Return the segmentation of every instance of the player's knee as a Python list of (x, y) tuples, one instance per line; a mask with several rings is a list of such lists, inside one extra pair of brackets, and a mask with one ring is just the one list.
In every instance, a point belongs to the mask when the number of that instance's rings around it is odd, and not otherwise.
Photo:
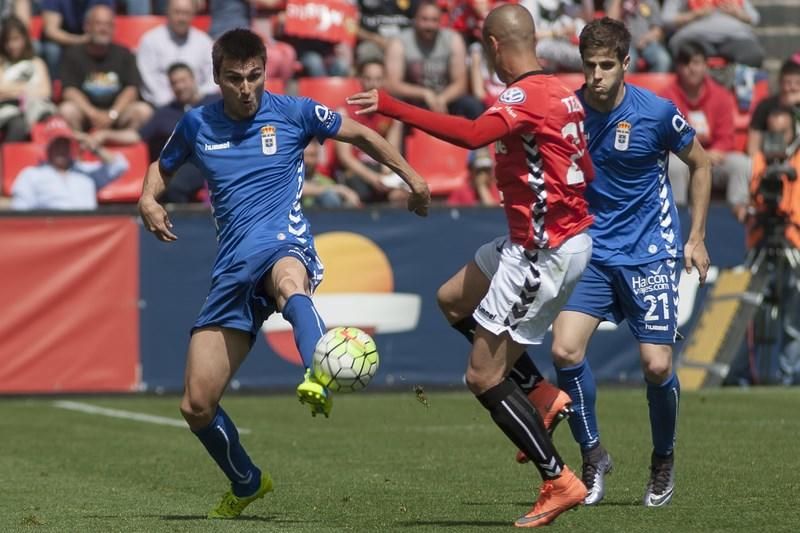
[(80, 127), (80, 123), (83, 119), (83, 115), (80, 109), (73, 102), (63, 102), (59, 107), (59, 113), (71, 127), (78, 129)]
[(211, 422), (216, 412), (217, 405), (210, 401), (197, 395), (193, 395), (189, 392), (184, 394), (180, 407), (180, 410), (185, 420), (192, 430), (198, 430), (208, 426)]
[(666, 381), (670, 376), (672, 372), (672, 367), (670, 359), (664, 360), (651, 360), (643, 363), (643, 371), (645, 379), (650, 383), (656, 384), (660, 384)]
[(447, 318), (450, 324), (463, 317), (460, 316), (456, 301), (445, 285), (439, 288), (436, 296), (438, 305), (443, 315)]
[(485, 392), (484, 387), (485, 381), (482, 376), (480, 372), (469, 366), (467, 369), (465, 376), (465, 381), (468, 388), (472, 393), (476, 396)]
[(484, 393), (492, 388), (501, 381), (503, 376), (499, 374), (497, 375), (484, 371), (479, 371), (470, 365), (467, 369), (465, 376), (466, 385), (471, 392), (476, 396)]
[(552, 345), (551, 352), (553, 361), (558, 368), (562, 368), (574, 366), (580, 364), (584, 357), (584, 353), (583, 350), (570, 346), (555, 339)]
[(279, 297), (279, 299), (285, 301), (295, 294), (305, 294), (304, 287), (296, 280), (290, 276), (282, 276), (277, 282), (276, 286)]

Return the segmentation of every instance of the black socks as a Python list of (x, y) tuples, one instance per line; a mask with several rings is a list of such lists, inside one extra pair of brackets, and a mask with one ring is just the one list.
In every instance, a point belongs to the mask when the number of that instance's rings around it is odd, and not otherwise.
[(565, 464), (556, 451), (539, 415), (531, 404), (526, 395), (512, 380), (506, 379), (499, 384), (477, 397), (480, 402), (489, 412), (494, 421), (512, 442), (530, 458), (537, 468), (544, 479), (558, 478)]

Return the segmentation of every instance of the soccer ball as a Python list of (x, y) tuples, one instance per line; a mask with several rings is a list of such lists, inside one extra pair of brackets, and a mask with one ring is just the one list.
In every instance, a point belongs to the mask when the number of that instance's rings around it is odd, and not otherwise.
[(336, 327), (327, 332), (316, 345), (313, 362), (313, 375), (319, 383), (333, 391), (342, 392), (352, 392), (363, 389), (370, 381), (378, 369), (379, 359), (375, 342), (368, 334), (358, 328), (350, 327)]

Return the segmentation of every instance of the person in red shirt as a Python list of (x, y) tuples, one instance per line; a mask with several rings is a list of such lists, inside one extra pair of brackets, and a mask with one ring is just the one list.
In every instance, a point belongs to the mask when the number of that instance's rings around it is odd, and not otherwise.
[[(734, 150), (734, 114), (736, 106), (733, 94), (710, 78), (708, 74), (706, 51), (702, 44), (688, 41), (681, 46), (676, 57), (676, 80), (661, 93), (662, 97), (672, 100), (696, 132), (698, 139), (708, 155), (712, 165), (712, 179), (715, 186), (727, 188), (727, 202), (734, 208), (747, 205), (751, 161), (745, 154)], [(689, 168), (675, 154), (670, 154), (669, 165), (669, 176), (676, 204), (686, 205), (688, 200)]]
[(591, 240), (587, 231), (593, 220), (584, 197), (585, 186), (594, 175), (583, 130), (584, 111), (579, 99), (556, 78), (543, 72), (535, 53), (535, 25), (529, 12), (519, 5), (507, 4), (492, 10), (486, 19), (482, 34), (488, 61), (508, 87), (491, 107), (475, 120), (439, 114), (398, 101), (381, 91), (362, 92), (348, 99), (349, 103), (363, 106), (359, 113), (381, 112), (464, 148), (475, 149), (496, 141), (496, 175), (508, 224), (508, 234), (482, 245), (471, 261), (439, 289), (437, 296), (440, 307), (451, 325), (473, 341), (465, 382), (505, 435), (526, 453), (532, 453), (544, 485), (532, 509), (514, 523), (519, 527), (535, 527), (551, 523), (560, 513), (582, 503), (587, 493), (583, 482), (560, 460), (540, 415), (518, 383), (508, 376), (522, 356), (527, 345), (541, 344), (547, 330), (581, 276), (591, 257)]
[(469, 175), (463, 184), (447, 196), (446, 204), (452, 206), (497, 206), (501, 204), (500, 195), (493, 172), (494, 163), (488, 148), (483, 148), (470, 152), (468, 164)]
[[(337, 161), (341, 171), (339, 179), (358, 193), (362, 203), (388, 202), (399, 205), (407, 201), (409, 192), (403, 181), (386, 167), (380, 164), (357, 147), (347, 143), (336, 141), (335, 148)], [(342, 116), (351, 118), (377, 132), (400, 151), (402, 142), (402, 124), (396, 120), (379, 114), (363, 115), (354, 114), (358, 107), (349, 105), (338, 110)], [(358, 76), (363, 91), (382, 88), (385, 82), (385, 68), (382, 62), (375, 60), (368, 60), (358, 65)]]

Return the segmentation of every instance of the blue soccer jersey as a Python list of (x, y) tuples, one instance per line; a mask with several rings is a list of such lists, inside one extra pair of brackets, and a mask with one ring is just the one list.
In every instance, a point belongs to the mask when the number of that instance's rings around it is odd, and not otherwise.
[(193, 328), (216, 325), (243, 330), (255, 335), (263, 322), (275, 309), (275, 302), (265, 294), (260, 279), (282, 257), (292, 256), (306, 266), (312, 289), (322, 280), (322, 265), (315, 252), (309, 224), (302, 211), (300, 202), (304, 178), (303, 150), (314, 137), (320, 141), (338, 134), (342, 121), (340, 115), (309, 99), (265, 93), (255, 117), (237, 121), (224, 114), (222, 101), (191, 110), (181, 119), (161, 153), (159, 166), (168, 174), (175, 172), (184, 162), (190, 161), (203, 172), (208, 182), (219, 244), (209, 293)]
[(585, 129), (589, 150), (595, 169), (595, 178), (587, 187), (585, 195), (596, 221), (589, 231), (593, 239), (593, 263), (609, 266), (641, 265), (662, 259), (679, 259), (683, 249), (677, 212), (667, 174), (669, 151), (678, 153), (692, 142), (695, 132), (671, 101), (656, 96), (647, 90), (627, 84), (623, 101), (609, 113), (602, 113), (593, 109), (585, 102), (582, 89), (577, 92), (586, 110)]
[(219, 242), (217, 267), (223, 266), (227, 258), (245, 257), (255, 250), (262, 250), (279, 244), (294, 243), (304, 246), (310, 239), (309, 225), (302, 212), (300, 200), (304, 178), (303, 150), (315, 136), (320, 142), (337, 134), (341, 124), (341, 115), (310, 99), (264, 93), (259, 109), (253, 118), (236, 121), (224, 114), (222, 100), (209, 105), (190, 110), (177, 125), (173, 134), (163, 149), (160, 158), (161, 169), (172, 174), (186, 161), (191, 161), (203, 172), (208, 182)]

